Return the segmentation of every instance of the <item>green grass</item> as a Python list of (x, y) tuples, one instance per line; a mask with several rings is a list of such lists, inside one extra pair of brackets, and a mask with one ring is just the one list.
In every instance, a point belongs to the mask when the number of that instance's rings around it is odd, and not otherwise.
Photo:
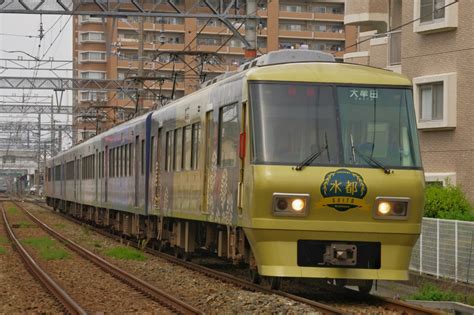
[(0, 247), (0, 255), (3, 254), (7, 253), (6, 252), (6, 250), (2, 247)]
[(35, 227), (36, 225), (34, 223), (26, 221), (19, 221), (21, 222), (17, 223), (20, 229), (21, 228), (26, 228)]
[(59, 224), (54, 224), (54, 226), (59, 228), (62, 229), (66, 227), (66, 225), (62, 223), (57, 223)]
[(7, 238), (8, 237), (0, 236), (0, 244), (7, 244), (9, 242)]
[(13, 215), (17, 215), (19, 214), (19, 210), (13, 205), (8, 205), (6, 208), (7, 213)]
[(40, 256), (45, 260), (56, 260), (65, 259), (69, 257), (69, 253), (60, 245), (52, 239), (48, 237), (36, 237), (32, 238), (29, 238), (22, 241), (25, 244), (27, 244), (34, 248), (38, 250)]
[(110, 249), (105, 252), (106, 255), (115, 258), (125, 260), (138, 260), (142, 261), (147, 259), (146, 258), (143, 253), (135, 249), (130, 247), (121, 246), (119, 247), (115, 247)]
[(474, 296), (472, 296), (454, 292), (448, 289), (444, 290), (433, 284), (429, 283), (428, 284), (424, 284), (419, 288), (418, 292), (408, 298), (415, 300), (440, 301), (451, 301), (464, 303), (474, 305)]

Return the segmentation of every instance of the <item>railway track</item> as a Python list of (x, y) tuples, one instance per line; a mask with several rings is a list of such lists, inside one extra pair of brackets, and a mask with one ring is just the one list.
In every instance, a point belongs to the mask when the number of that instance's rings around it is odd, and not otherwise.
[[(144, 281), (110, 263), (88, 250), (82, 247), (76, 243), (68, 239), (41, 221), (23, 206), (16, 202), (12, 202), (18, 208), (23, 210), (29, 218), (50, 235), (61, 242), (67, 247), (85, 259), (89, 261), (136, 291), (137, 291), (148, 299), (152, 300), (169, 309), (172, 313), (187, 314), (202, 314), (202, 312), (192, 306), (187, 304), (164, 291), (155, 287)], [(75, 314), (84, 314), (87, 312), (76, 302), (56, 283), (43, 271), (37, 271), (46, 279), (47, 287), (52, 287), (54, 296), (58, 298), (65, 307), (68, 312)], [(8, 230), (13, 233), (4, 210), (3, 215)], [(39, 268), (38, 264), (34, 262), (30, 255), (23, 249), (24, 253), (30, 257), (30, 264), (35, 265)], [(21, 245), (17, 239), (17, 245)]]
[(2, 203), (0, 203), (0, 207), (2, 212), (3, 220), (8, 236), (28, 270), (48, 291), (53, 296), (59, 301), (64, 308), (64, 310), (72, 314), (86, 314), (85, 310), (72, 298), (67, 294), (65, 290), (42, 269), (22, 245), (14, 233), (11, 227), (7, 217)]
[[(301, 296), (278, 290), (273, 290), (261, 285), (257, 285), (238, 277), (203, 266), (195, 263), (189, 262), (147, 247), (144, 250), (138, 243), (131, 240), (126, 240), (133, 246), (173, 263), (222, 281), (229, 283), (248, 290), (261, 292), (271, 294), (275, 294), (309, 305), (324, 314), (345, 314), (352, 313), (352, 309), (358, 308), (363, 309), (364, 306), (358, 307), (352, 304), (344, 305), (344, 300), (329, 304), (321, 303), (310, 298), (306, 298)], [(414, 305), (401, 301), (373, 295), (362, 294), (356, 291), (348, 289), (340, 290), (341, 289), (334, 290), (328, 289), (327, 294), (337, 295), (354, 303), (354, 301), (360, 301), (364, 304), (370, 303), (376, 304), (379, 309), (388, 311), (393, 313), (408, 314), (444, 314), (444, 313)], [(92, 226), (89, 227), (103, 236), (122, 242), (124, 238), (107, 232), (102, 229)], [(60, 213), (53, 212), (79, 225), (85, 224), (83, 222), (75, 218)], [(52, 211), (52, 209), (40, 203), (34, 203), (34, 204), (47, 210)]]

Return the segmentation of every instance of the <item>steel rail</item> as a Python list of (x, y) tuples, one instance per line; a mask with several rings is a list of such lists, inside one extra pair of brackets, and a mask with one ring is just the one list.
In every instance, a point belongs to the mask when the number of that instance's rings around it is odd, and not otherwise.
[(89, 260), (118, 279), (153, 299), (161, 304), (166, 306), (181, 314), (202, 314), (202, 312), (190, 305), (161, 290), (108, 262), (97, 255), (65, 237), (52, 229), (47, 225), (41, 221), (24, 207), (16, 202), (12, 202), (20, 208), (37, 224), (48, 233), (63, 243), (69, 248), (76, 252), (83, 257)]
[[(223, 272), (217, 271), (210, 268), (180, 259), (151, 248), (142, 248), (135, 241), (127, 240), (135, 247), (151, 254), (187, 268), (225, 282), (231, 283), (240, 287), (253, 291), (257, 291), (272, 294), (276, 294), (311, 306), (325, 314), (346, 314), (347, 312), (338, 308), (311, 300), (306, 298), (282, 291), (278, 290), (269, 289), (261, 285), (254, 284), (250, 282)], [(381, 306), (387, 306), (393, 309), (401, 311), (402, 313), (417, 314), (426, 314), (441, 315), (445, 313), (415, 305), (402, 301), (371, 294), (364, 294), (354, 290), (346, 288), (342, 290), (339, 288), (334, 288), (330, 293), (347, 295), (349, 297), (354, 297), (363, 300), (370, 299), (381, 304)], [(114, 235), (94, 226), (87, 225), (92, 229), (98, 233), (109, 238), (112, 238), (118, 241), (124, 240), (120, 236)], [(53, 212), (75, 223), (81, 225), (85, 223), (75, 218), (59, 212)], [(37, 202), (30, 202), (47, 210), (51, 211), (50, 207), (41, 204)]]
[[(324, 314), (345, 314), (346, 312), (340, 309), (334, 307), (282, 291), (278, 290), (273, 290), (260, 285), (255, 284), (237, 277), (221, 272), (190, 262), (188, 262), (150, 248), (141, 248), (138, 243), (127, 240), (134, 247), (178, 265), (205, 275), (237, 286), (252, 291), (261, 292), (269, 294), (275, 294), (310, 306)], [(119, 241), (122, 239), (120, 236), (114, 235), (94, 226), (88, 225), (91, 229), (104, 236)], [(84, 223), (72, 217), (59, 213), (53, 212), (79, 225)], [(36, 203), (32, 203), (47, 210), (51, 211), (50, 207)]]
[(11, 228), (2, 203), (0, 206), (1, 207), (4, 224), (6, 228), (8, 236), (17, 250), (21, 258), (25, 264), (28, 270), (35, 278), (39, 280), (44, 287), (55, 297), (68, 313), (73, 314), (87, 314), (85, 310), (58, 284), (40, 267), (28, 253), (17, 238)]

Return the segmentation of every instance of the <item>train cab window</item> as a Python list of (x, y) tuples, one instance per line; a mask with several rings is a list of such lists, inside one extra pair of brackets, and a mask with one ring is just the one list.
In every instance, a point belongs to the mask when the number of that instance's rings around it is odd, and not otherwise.
[(166, 152), (165, 157), (166, 155), (165, 164), (165, 170), (169, 172), (171, 169), (173, 158), (173, 132), (175, 131), (168, 131), (166, 134)]
[(220, 108), (219, 115), (219, 127), (218, 150), (218, 162), (219, 166), (224, 167), (232, 167), (236, 166), (237, 158), (237, 152), (239, 144), (239, 130), (237, 104), (233, 104)]
[(193, 126), (189, 125), (184, 128), (183, 137), (183, 148), (182, 169), (184, 170), (190, 170), (191, 168), (191, 161), (192, 141), (192, 127)]
[(312, 155), (321, 152), (313, 161), (311, 165), (333, 165), (339, 163), (339, 151), (337, 113), (333, 87), (322, 85), (299, 83), (285, 83), (256, 83), (250, 85), (251, 117), (253, 133), (253, 162), (258, 164), (297, 165)]
[(191, 169), (195, 171), (198, 167), (198, 152), (199, 148), (200, 132), (201, 132), (200, 123), (194, 123), (192, 126), (192, 133), (191, 154)]
[(180, 171), (181, 167), (182, 149), (182, 129), (176, 129), (174, 133), (174, 143), (173, 152), (173, 170), (176, 171)]

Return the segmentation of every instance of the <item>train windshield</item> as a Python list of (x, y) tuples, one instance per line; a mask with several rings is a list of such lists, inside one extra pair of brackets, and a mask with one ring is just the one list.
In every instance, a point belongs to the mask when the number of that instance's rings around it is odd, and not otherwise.
[(252, 83), (250, 89), (252, 114), (253, 148), (253, 163), (262, 164), (299, 165), (310, 157), (315, 157), (308, 165), (326, 165), (376, 167), (383, 166), (393, 168), (417, 168), (421, 166), (413, 107), (411, 90), (402, 88), (391, 88), (367, 86), (341, 86), (298, 83)]

